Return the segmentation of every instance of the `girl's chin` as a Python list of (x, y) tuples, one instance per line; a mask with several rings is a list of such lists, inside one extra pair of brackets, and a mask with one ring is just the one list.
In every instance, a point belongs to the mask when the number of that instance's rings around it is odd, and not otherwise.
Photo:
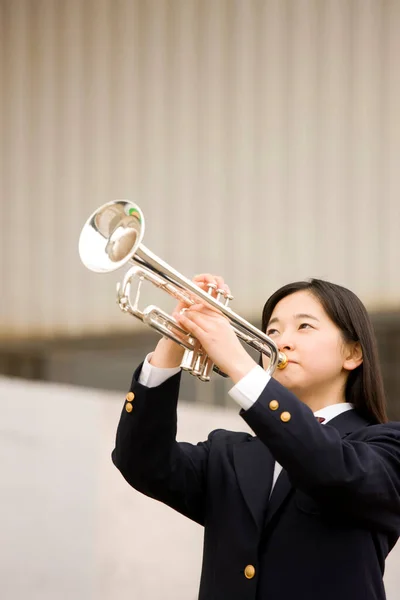
[(280, 383), (288, 389), (294, 393), (299, 392), (303, 390), (303, 386), (300, 381), (295, 379), (297, 378), (291, 377), (289, 373), (286, 374), (282, 371), (275, 371), (273, 377)]

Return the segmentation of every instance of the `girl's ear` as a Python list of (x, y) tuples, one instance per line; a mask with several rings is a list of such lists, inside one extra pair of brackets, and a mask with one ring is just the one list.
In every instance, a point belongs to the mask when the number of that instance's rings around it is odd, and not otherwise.
[(359, 342), (354, 342), (346, 345), (345, 358), (343, 365), (343, 368), (350, 371), (356, 369), (363, 361), (363, 355), (361, 346)]

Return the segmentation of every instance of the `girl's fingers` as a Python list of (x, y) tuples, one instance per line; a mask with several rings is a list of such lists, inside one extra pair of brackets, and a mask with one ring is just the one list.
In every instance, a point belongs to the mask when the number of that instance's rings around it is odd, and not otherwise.
[(200, 304), (195, 304), (188, 308), (189, 315), (190, 314), (197, 314), (201, 313), (203, 315), (207, 316), (211, 316), (222, 315), (218, 309), (212, 306), (206, 304), (202, 304), (198, 303)]
[(209, 273), (203, 273), (205, 274), (200, 274), (195, 276), (193, 279), (194, 282), (199, 283), (197, 282), (210, 283), (216, 283), (216, 277), (213, 275)]
[[(197, 286), (205, 292), (209, 293), (209, 285), (212, 284), (215, 286), (211, 294), (213, 298), (217, 298), (217, 289), (223, 290), (227, 294), (231, 294), (229, 286), (225, 283), (223, 278), (209, 273), (203, 273), (195, 276), (192, 280)], [(193, 300), (197, 306), (200, 302), (201, 303), (208, 307), (212, 311), (216, 311), (219, 309), (212, 307), (204, 300), (196, 297), (195, 293), (188, 292), (188, 296)], [(180, 312), (183, 308), (187, 308), (190, 304), (180, 301), (179, 300), (174, 312)], [(221, 298), (222, 302), (223, 298)]]
[[(197, 275), (192, 280), (203, 289), (205, 290), (209, 289), (207, 287), (208, 284), (213, 284), (217, 286), (217, 289), (221, 289), (227, 294), (231, 295), (231, 291), (229, 287), (221, 276), (209, 274), (209, 273)], [(213, 297), (217, 296), (216, 290), (213, 290)]]
[(190, 315), (188, 315), (189, 310), (182, 313), (180, 313), (177, 318), (178, 321), (181, 326), (188, 331), (193, 334), (196, 338), (200, 339), (200, 338), (205, 332), (200, 325), (196, 322), (197, 320), (196, 314), (199, 314), (194, 312)]

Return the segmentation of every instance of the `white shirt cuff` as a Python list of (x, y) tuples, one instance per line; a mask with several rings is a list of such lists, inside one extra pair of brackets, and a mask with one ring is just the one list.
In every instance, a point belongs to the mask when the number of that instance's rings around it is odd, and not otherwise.
[(261, 366), (257, 365), (234, 386), (228, 392), (231, 397), (245, 410), (247, 410), (256, 402), (271, 378)]
[(156, 367), (150, 364), (150, 360), (153, 353), (149, 353), (144, 360), (138, 382), (142, 385), (150, 388), (159, 386), (172, 376), (180, 372), (180, 367), (168, 368), (162, 368)]

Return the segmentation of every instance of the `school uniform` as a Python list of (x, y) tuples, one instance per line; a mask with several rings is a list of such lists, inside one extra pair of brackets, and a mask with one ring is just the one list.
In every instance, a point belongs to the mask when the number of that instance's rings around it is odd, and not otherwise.
[(129, 484), (139, 491), (166, 504), (204, 527), (204, 549), (199, 600), (293, 600), (300, 597), (309, 600), (385, 600), (383, 578), (385, 558), (397, 541), (400, 530), (400, 423), (372, 424), (362, 417), (351, 405), (343, 404), (327, 407), (315, 414), (292, 393), (266, 374), (261, 367), (256, 367), (229, 392), (241, 408), (240, 414), (256, 435), (222, 430), (212, 431), (207, 440), (196, 445), (176, 441), (177, 409), (181, 370), (154, 369), (147, 361), (136, 370), (119, 422), (112, 460)]

